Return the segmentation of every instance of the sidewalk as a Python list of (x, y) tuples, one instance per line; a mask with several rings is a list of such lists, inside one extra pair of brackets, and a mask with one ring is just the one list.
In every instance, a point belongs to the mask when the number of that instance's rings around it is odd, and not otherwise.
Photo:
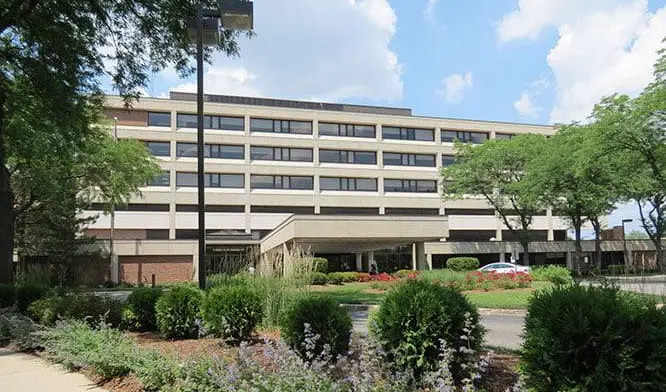
[(0, 348), (0, 391), (5, 392), (106, 392), (102, 389), (97, 387), (83, 375), (76, 373), (68, 373), (62, 369), (34, 356), (14, 352)]

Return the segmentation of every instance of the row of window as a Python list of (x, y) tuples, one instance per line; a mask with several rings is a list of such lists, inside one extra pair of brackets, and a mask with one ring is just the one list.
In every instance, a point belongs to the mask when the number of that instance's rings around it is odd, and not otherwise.
[[(309, 176), (252, 175), (251, 176), (251, 189), (280, 189), (303, 190), (314, 190), (313, 177)], [(377, 179), (371, 178), (354, 178), (320, 177), (320, 189), (334, 191), (377, 191)], [(384, 192), (393, 192), (437, 193), (437, 181), (431, 180), (384, 179)], [(245, 175), (239, 174), (204, 173), (204, 185), (208, 188), (219, 188), (242, 189), (245, 185)], [(176, 172), (176, 187), (196, 187), (198, 183), (197, 173), (191, 172)], [(170, 186), (169, 172), (162, 172), (148, 186)]]
[[(313, 162), (313, 149), (257, 146), (251, 146), (250, 153), (252, 160)], [(376, 152), (368, 151), (356, 151), (319, 149), (319, 162), (324, 163), (365, 164), (377, 164)], [(435, 155), (383, 152), (384, 165), (391, 166), (406, 166), (435, 167)], [(204, 157), (209, 158), (236, 159), (245, 159), (244, 146), (238, 145), (205, 144), (204, 149)], [(197, 143), (191, 143), (177, 142), (176, 157), (197, 157)], [(154, 156), (170, 156), (170, 142), (146, 142), (147, 147)], [(450, 166), (455, 161), (453, 156), (442, 155), (442, 166)]]
[[(309, 135), (313, 134), (311, 121), (282, 120), (274, 119), (250, 118), (250, 132), (284, 133)], [(370, 125), (328, 123), (321, 122), (319, 126), (319, 134), (327, 136), (338, 136), (368, 138), (376, 138), (375, 126)], [(435, 134), (434, 129), (427, 129), (403, 127), (382, 126), (382, 139), (400, 140), (435, 141)], [(244, 117), (218, 116), (204, 115), (204, 129), (244, 131)], [(489, 138), (489, 134), (485, 132), (455, 131), (441, 130), (441, 142), (452, 142), (456, 140), (467, 143), (480, 144)], [(148, 117), (148, 126), (171, 126), (171, 113), (149, 112)], [(197, 116), (193, 114), (177, 113), (177, 127), (197, 128)], [(514, 136), (509, 134), (498, 134), (497, 139), (508, 139)]]

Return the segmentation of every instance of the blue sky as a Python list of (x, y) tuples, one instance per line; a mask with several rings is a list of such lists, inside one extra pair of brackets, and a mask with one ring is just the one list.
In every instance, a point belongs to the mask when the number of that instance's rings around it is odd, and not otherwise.
[[(546, 124), (586, 119), (593, 105), (603, 96), (616, 92), (636, 94), (650, 81), (651, 68), (666, 32), (666, 0), (325, 0), (255, 0), (255, 39), (241, 41), (241, 58), (229, 59), (217, 54), (213, 64), (206, 67), (206, 92), (410, 107), (418, 115)], [(145, 93), (163, 97), (170, 89), (194, 91), (193, 79), (179, 80), (173, 71), (166, 70), (155, 77)], [(611, 225), (618, 223), (622, 217), (636, 214), (633, 208), (625, 208), (611, 217)]]

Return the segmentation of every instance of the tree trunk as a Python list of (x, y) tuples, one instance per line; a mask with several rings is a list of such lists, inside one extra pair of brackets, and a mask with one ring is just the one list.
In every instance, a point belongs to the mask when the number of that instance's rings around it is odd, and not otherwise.
[(523, 256), (522, 260), (524, 266), (529, 266), (530, 264), (529, 240), (523, 239), (520, 241), (523, 248)]
[(601, 223), (597, 217), (590, 217), (589, 219), (593, 226), (595, 233), (595, 264), (600, 274), (602, 267), (602, 260), (601, 237)]
[(13, 256), (14, 234), (13, 195), (11, 188), (10, 179), (10, 173), (6, 165), (7, 161), (5, 141), (5, 96), (4, 91), (0, 91), (0, 283), (12, 283), (13, 279)]
[(572, 221), (574, 225), (575, 235), (575, 247), (574, 266), (577, 272), (580, 274), (581, 266), (582, 254), (581, 231), (582, 222), (580, 217), (572, 217)]
[(666, 267), (664, 264), (664, 253), (662, 241), (661, 236), (657, 236), (656, 241), (653, 241), (655, 245), (656, 251), (656, 263), (661, 272), (666, 272)]

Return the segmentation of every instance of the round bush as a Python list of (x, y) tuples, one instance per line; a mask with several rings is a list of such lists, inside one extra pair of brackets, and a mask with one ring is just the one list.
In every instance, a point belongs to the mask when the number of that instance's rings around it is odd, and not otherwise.
[(479, 259), (472, 257), (453, 257), (448, 259), (446, 263), (446, 267), (454, 271), (469, 271), (478, 269), (480, 265)]
[(155, 308), (157, 327), (161, 334), (168, 338), (194, 338), (198, 337), (199, 325), (200, 308), (203, 297), (203, 293), (197, 288), (188, 284), (182, 284), (174, 286), (157, 300)]
[(656, 309), (655, 302), (611, 288), (571, 286), (559, 286), (552, 290), (535, 293), (530, 300), (525, 323), (524, 342), (521, 361), (527, 385), (537, 390), (551, 391), (568, 390), (593, 391), (662, 391), (666, 389), (666, 312)]
[(325, 285), (327, 282), (327, 275), (321, 272), (313, 272), (310, 276), (310, 283), (313, 285)]
[(532, 268), (531, 275), (535, 281), (548, 281), (555, 284), (567, 284), (572, 283), (573, 280), (571, 272), (568, 268), (562, 266), (552, 265), (545, 266), (540, 266)]
[(263, 303), (261, 295), (255, 290), (249, 287), (240, 285), (232, 285), (230, 286), (219, 286), (212, 289), (207, 293), (202, 309), (203, 318), (207, 329), (217, 337), (221, 337), (228, 343), (237, 345), (244, 341), (249, 341), (255, 328), (262, 318), (263, 314)]
[(128, 297), (123, 310), (122, 317), (122, 326), (128, 330), (137, 331), (152, 331), (156, 330), (156, 326), (155, 305), (162, 294), (162, 290), (158, 288), (144, 287), (138, 287), (133, 290)]
[(33, 302), (47, 295), (49, 289), (44, 285), (36, 283), (27, 283), (16, 286), (15, 292), (16, 300), (16, 306), (19, 311), (23, 313), (27, 312), (29, 305)]
[(328, 271), (328, 262), (326, 258), (313, 258), (312, 260), (313, 266), (313, 270), (314, 272), (327, 273)]
[(304, 360), (310, 361), (323, 353), (325, 345), (329, 347), (329, 354), (334, 358), (348, 350), (352, 326), (351, 318), (345, 309), (334, 299), (324, 296), (306, 296), (298, 299), (287, 308), (282, 316), (280, 326), (281, 336), (289, 346), (300, 354)]
[(327, 282), (328, 284), (337, 285), (341, 285), (344, 281), (344, 276), (342, 272), (333, 272), (327, 274)]
[(426, 371), (434, 370), (437, 365), (439, 355), (442, 349), (441, 341), (445, 342), (446, 347), (455, 351), (450, 368), (455, 380), (461, 380), (465, 375), (464, 367), (474, 361), (473, 355), (461, 353), (461, 348), (476, 351), (480, 348), (483, 341), (484, 329), (479, 323), (478, 310), (457, 289), (419, 280), (408, 280), (388, 293), (377, 312), (373, 316), (370, 326), (372, 332), (382, 344), (389, 358), (399, 371), (412, 370), (417, 380)]

